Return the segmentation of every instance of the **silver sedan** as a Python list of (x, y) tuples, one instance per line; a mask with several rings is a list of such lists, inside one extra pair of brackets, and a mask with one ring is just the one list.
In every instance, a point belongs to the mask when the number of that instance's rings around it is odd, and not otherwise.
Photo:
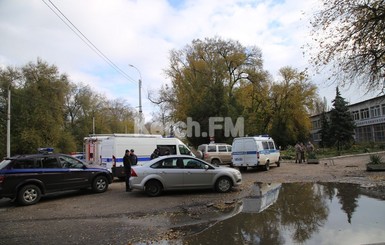
[(236, 169), (228, 167), (217, 167), (199, 159), (191, 156), (170, 155), (154, 159), (140, 166), (133, 166), (131, 169), (130, 188), (144, 190), (149, 196), (156, 196), (160, 195), (162, 191), (167, 190), (209, 189), (212, 188), (219, 192), (229, 192), (233, 186), (241, 185), (242, 179), (241, 173)]

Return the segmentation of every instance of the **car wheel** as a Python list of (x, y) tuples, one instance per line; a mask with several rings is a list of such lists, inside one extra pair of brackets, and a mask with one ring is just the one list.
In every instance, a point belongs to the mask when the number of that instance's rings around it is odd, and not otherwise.
[(271, 168), (270, 167), (269, 162), (265, 162), (267, 163), (264, 165), (264, 170), (267, 171)]
[(280, 167), (280, 161), (279, 161), (276, 163), (277, 167)]
[(214, 166), (219, 166), (220, 162), (218, 159), (213, 159), (211, 162), (211, 164), (216, 165)]
[(35, 185), (27, 185), (23, 187), (22, 187), (18, 193), (18, 202), (23, 205), (31, 205), (35, 204), (40, 200), (41, 196), (41, 191), (39, 187)]
[(108, 181), (106, 177), (104, 176), (97, 176), (94, 180), (92, 186), (92, 190), (97, 193), (101, 193), (106, 191), (108, 188)]
[(217, 191), (222, 193), (229, 192), (231, 190), (232, 186), (232, 182), (230, 178), (226, 177), (220, 177), (217, 181), (215, 187)]
[(147, 194), (148, 195), (153, 197), (158, 196), (161, 194), (162, 190), (162, 186), (160, 182), (156, 180), (149, 180), (145, 185), (145, 191)]

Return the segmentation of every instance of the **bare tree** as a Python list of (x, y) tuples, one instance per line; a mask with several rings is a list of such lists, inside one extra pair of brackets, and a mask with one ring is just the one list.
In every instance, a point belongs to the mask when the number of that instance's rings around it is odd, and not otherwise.
[(317, 68), (321, 68), (329, 64), (332, 68), (332, 72), (331, 76), (339, 81), (339, 85), (343, 86), (355, 84), (365, 88), (367, 92), (376, 91), (379, 87), (383, 89), (385, 81), (385, 4), (384, 0), (323, 0), (323, 9), (315, 13), (311, 22), (312, 28), (312, 38), (318, 45), (316, 55), (312, 58), (312, 62)]

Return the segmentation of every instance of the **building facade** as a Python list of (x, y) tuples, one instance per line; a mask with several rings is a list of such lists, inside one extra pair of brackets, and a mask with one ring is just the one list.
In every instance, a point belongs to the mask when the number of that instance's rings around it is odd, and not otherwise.
[[(369, 142), (385, 142), (385, 95), (374, 98), (350, 105), (348, 105), (349, 111), (350, 111), (356, 125), (354, 137), (356, 142), (360, 143)], [(312, 125), (311, 132), (312, 139), (314, 143), (318, 144), (321, 140), (320, 134), (319, 132), (322, 126), (321, 123), (321, 115), (319, 114), (310, 117)], [(329, 111), (326, 116), (329, 117)]]

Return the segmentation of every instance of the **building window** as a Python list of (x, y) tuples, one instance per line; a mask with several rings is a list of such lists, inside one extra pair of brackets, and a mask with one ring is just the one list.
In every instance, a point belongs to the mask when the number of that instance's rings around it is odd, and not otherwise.
[(374, 125), (374, 132), (375, 142), (385, 142), (385, 124), (377, 124), (379, 125)]
[(358, 121), (360, 119), (359, 112), (360, 111), (353, 111), (352, 114), (353, 120)]
[(380, 116), (380, 107), (378, 104), (377, 106), (371, 107), (370, 110), (370, 114), (371, 118), (375, 118)]
[(362, 120), (367, 119), (369, 119), (369, 109), (367, 108), (363, 109), (361, 109), (360, 112), (360, 117)]
[(313, 133), (312, 136), (313, 141), (316, 142), (321, 141), (321, 134), (319, 133)]
[(363, 126), (365, 127), (360, 127), (356, 129), (356, 138), (357, 142), (368, 142), (373, 141), (372, 137), (372, 133), (371, 126)]
[(320, 120), (314, 120), (316, 121), (312, 121), (312, 127), (313, 131), (315, 129), (320, 129), (321, 128), (321, 124)]
[(382, 115), (384, 115), (385, 117), (385, 104), (382, 104), (381, 107), (382, 111)]

